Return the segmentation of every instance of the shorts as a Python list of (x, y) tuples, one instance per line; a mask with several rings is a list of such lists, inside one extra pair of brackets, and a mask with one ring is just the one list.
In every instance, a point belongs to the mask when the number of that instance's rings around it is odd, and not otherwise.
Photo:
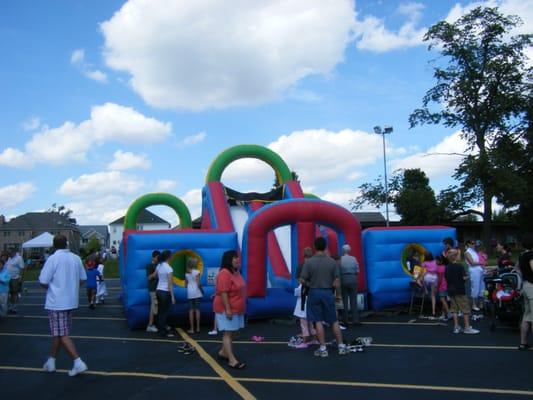
[(60, 310), (62, 311), (54, 310), (48, 310), (48, 314), (50, 330), (52, 336), (55, 337), (69, 336), (72, 323), (71, 310)]
[(337, 322), (337, 317), (334, 294), (333, 290), (328, 288), (310, 288), (307, 303), (307, 319), (312, 322), (324, 322), (331, 324)]
[(10, 294), (16, 294), (20, 292), (22, 287), (22, 282), (21, 278), (14, 278), (16, 279), (11, 279), (9, 282), (9, 290)]
[(233, 314), (231, 321), (227, 318), (225, 313), (216, 313), (215, 318), (218, 331), (237, 331), (240, 329), (244, 328), (244, 314)]
[(524, 281), (522, 289), (522, 292), (524, 304), (524, 308), (523, 321), (532, 322), (533, 324), (533, 284), (527, 281)]
[(200, 306), (200, 302), (201, 298), (195, 298), (193, 299), (188, 299), (189, 305), (189, 309), (192, 310), (199, 310)]
[(464, 314), (468, 314), (471, 313), (470, 301), (468, 297), (465, 295), (455, 295), (457, 296), (452, 296), (450, 297), (451, 305), (451, 312), (453, 313), (457, 313), (461, 310)]
[(149, 292), (150, 298), (150, 313), (152, 313), (154, 315), (158, 314), (158, 303), (157, 298), (155, 290), (154, 292)]
[(447, 291), (439, 291), (438, 293), (438, 297), (440, 298), (444, 298), (448, 297), (448, 295)]

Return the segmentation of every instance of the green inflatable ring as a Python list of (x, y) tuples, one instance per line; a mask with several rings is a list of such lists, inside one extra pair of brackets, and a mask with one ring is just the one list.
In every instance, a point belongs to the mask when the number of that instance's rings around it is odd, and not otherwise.
[(179, 218), (181, 228), (192, 228), (192, 219), (189, 211), (185, 203), (177, 197), (167, 193), (149, 193), (138, 198), (130, 205), (125, 216), (124, 227), (126, 229), (136, 229), (137, 219), (140, 212), (150, 206), (157, 205), (165, 205), (173, 209), (177, 214)]
[(291, 172), (287, 165), (284, 161), (278, 154), (266, 147), (257, 145), (238, 145), (229, 148), (219, 154), (215, 160), (211, 164), (206, 177), (206, 183), (213, 182), (219, 182), (223, 172), (227, 166), (236, 160), (244, 158), (253, 158), (261, 160), (270, 165), (274, 170), (281, 185), (291, 180), (292, 180)]

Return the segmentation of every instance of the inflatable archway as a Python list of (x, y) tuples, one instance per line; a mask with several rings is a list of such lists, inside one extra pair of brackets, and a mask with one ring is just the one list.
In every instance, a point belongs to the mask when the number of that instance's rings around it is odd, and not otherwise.
[(261, 160), (270, 165), (274, 170), (280, 183), (283, 184), (291, 180), (291, 174), (290, 170), (282, 158), (276, 153), (266, 147), (255, 145), (237, 145), (226, 150), (219, 155), (212, 163), (208, 171), (206, 179), (206, 183), (215, 182), (219, 182), (221, 178), (222, 174), (226, 167), (234, 161), (244, 158), (253, 158)]
[[(265, 238), (270, 230), (282, 225), (301, 223), (319, 223), (333, 228), (337, 231), (340, 246), (345, 243), (350, 244), (356, 257), (362, 262), (362, 258), (360, 237), (361, 229), (358, 221), (348, 210), (335, 204), (319, 200), (295, 199), (269, 205), (257, 211), (247, 223), (244, 229), (243, 254), (243, 274), (247, 277), (248, 287), (248, 295), (252, 297), (264, 297), (266, 293), (266, 271), (265, 262), (267, 247)], [(313, 245), (314, 235), (305, 238), (308, 246)], [(365, 281), (363, 264), (361, 266), (360, 283)]]
[(140, 212), (148, 207), (156, 205), (165, 205), (173, 209), (177, 213), (180, 223), (180, 228), (190, 228), (192, 225), (192, 221), (190, 213), (185, 203), (177, 197), (167, 193), (150, 193), (137, 198), (129, 207), (126, 214), (124, 224), (124, 229), (136, 229), (137, 218)]

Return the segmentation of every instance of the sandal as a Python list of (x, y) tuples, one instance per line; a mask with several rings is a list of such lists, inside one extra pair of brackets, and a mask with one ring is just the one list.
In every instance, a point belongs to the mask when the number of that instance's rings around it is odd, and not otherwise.
[(530, 345), (528, 344), (520, 344), (518, 348), (518, 350), (525, 351), (523, 350), (528, 350), (530, 347)]
[(236, 369), (241, 370), (245, 368), (246, 366), (247, 365), (241, 362), (237, 362), (236, 364), (232, 365), (228, 363), (228, 367), (233, 368), (231, 369)]
[(219, 353), (218, 355), (217, 353), (217, 358), (220, 360), (229, 360), (229, 358), (228, 357), (223, 355)]

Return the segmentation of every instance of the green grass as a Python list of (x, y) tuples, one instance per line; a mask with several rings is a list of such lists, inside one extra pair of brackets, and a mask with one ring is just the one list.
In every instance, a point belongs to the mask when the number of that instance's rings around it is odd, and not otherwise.
[[(106, 260), (104, 264), (105, 268), (104, 269), (104, 278), (119, 278), (118, 263), (118, 259), (113, 259), (109, 258), (111, 259)], [(34, 281), (38, 280), (41, 268), (33, 266), (26, 270), (24, 276), (24, 281)]]

